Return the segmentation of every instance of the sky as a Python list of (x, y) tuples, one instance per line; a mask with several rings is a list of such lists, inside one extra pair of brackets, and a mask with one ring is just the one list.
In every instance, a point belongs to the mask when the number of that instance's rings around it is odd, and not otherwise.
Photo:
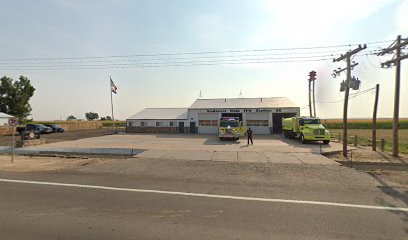
[[(339, 92), (340, 82), (345, 79), (344, 73), (334, 79), (331, 75), (334, 69), (346, 67), (346, 62), (333, 62), (333, 59), (365, 43), (368, 48), (352, 59), (360, 64), (351, 73), (362, 81), (360, 92), (380, 84), (378, 117), (393, 117), (395, 68), (386, 69), (380, 68), (380, 63), (392, 59), (392, 54), (381, 57), (371, 54), (379, 49), (388, 47), (397, 36), (408, 37), (408, 0), (347, 0), (337, 1), (311, 0), (307, 1), (239, 0), (85, 0), (0, 0), (0, 76), (7, 76), (17, 80), (20, 75), (28, 76), (36, 90), (31, 102), (33, 120), (64, 120), (70, 115), (85, 119), (85, 113), (91, 111), (103, 116), (111, 115), (109, 79), (110, 75), (118, 88), (118, 94), (113, 96), (115, 119), (124, 119), (147, 107), (189, 107), (202, 91), (202, 98), (237, 98), (242, 90), (243, 97), (287, 97), (301, 108), (301, 115), (308, 115), (308, 74), (312, 69), (317, 72), (316, 89), (317, 115), (322, 118), (341, 118), (343, 113), (343, 93)], [(374, 101), (373, 90), (350, 99), (348, 115), (352, 118), (368, 118), (372, 116)], [(402, 62), (400, 116), (408, 118), (408, 60)]]

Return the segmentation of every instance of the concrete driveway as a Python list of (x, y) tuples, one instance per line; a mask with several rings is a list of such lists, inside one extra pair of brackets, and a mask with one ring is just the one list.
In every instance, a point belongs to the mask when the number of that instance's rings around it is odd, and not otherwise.
[(328, 145), (324, 145), (320, 143), (314, 143), (302, 144), (296, 140), (285, 139), (278, 135), (258, 135), (254, 136), (254, 145), (246, 145), (246, 139), (241, 139), (237, 141), (220, 141), (216, 135), (193, 134), (189, 135), (183, 134), (120, 134), (116, 135), (110, 135), (49, 144), (21, 149), (22, 152), (33, 151), (39, 152), (70, 153), (117, 154), (123, 152), (124, 155), (133, 155), (138, 158), (164, 159), (200, 160), (223, 161), (250, 162), (304, 163), (319, 164), (338, 164), (328, 159), (319, 153), (323, 152), (337, 151), (341, 149), (341, 145), (332, 142)]

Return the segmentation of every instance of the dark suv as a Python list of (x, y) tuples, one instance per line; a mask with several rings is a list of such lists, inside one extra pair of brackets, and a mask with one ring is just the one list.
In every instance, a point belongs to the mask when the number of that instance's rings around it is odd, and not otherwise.
[(37, 131), (41, 133), (42, 134), (48, 133), (52, 133), (53, 132), (52, 128), (46, 126), (42, 124), (27, 124), (24, 130), (27, 131)]
[(46, 124), (45, 126), (49, 127), (51, 128), (53, 133), (62, 132), (64, 132), (64, 128), (63, 128), (56, 124)]

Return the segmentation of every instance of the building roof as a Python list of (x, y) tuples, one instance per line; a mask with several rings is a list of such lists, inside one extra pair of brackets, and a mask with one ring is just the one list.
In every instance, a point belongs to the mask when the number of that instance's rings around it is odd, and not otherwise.
[(188, 117), (188, 109), (186, 108), (147, 108), (143, 110), (128, 118), (128, 119), (137, 120), (186, 120)]
[(1, 112), (0, 113), (0, 118), (13, 118), (14, 116)]
[(269, 98), (232, 98), (210, 99), (198, 99), (191, 105), (189, 109), (213, 109), (224, 108), (228, 109), (255, 108), (287, 108), (298, 107), (292, 102), (288, 99), (284, 97), (271, 97)]

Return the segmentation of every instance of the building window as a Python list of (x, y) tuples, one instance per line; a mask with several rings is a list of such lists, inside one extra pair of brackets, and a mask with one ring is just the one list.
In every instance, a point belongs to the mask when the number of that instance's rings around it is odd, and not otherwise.
[(177, 122), (171, 121), (170, 123), (169, 121), (169, 126), (172, 127), (176, 126), (177, 124)]
[(140, 126), (145, 127), (143, 126), (148, 126), (148, 122), (143, 122), (143, 120), (140, 124)]
[(247, 120), (247, 126), (268, 126), (268, 120)]
[(129, 121), (128, 124), (129, 127), (132, 127), (133, 126), (133, 122)]
[(160, 127), (163, 126), (163, 122), (156, 122), (156, 127)]
[(218, 120), (199, 120), (199, 126), (218, 126)]

